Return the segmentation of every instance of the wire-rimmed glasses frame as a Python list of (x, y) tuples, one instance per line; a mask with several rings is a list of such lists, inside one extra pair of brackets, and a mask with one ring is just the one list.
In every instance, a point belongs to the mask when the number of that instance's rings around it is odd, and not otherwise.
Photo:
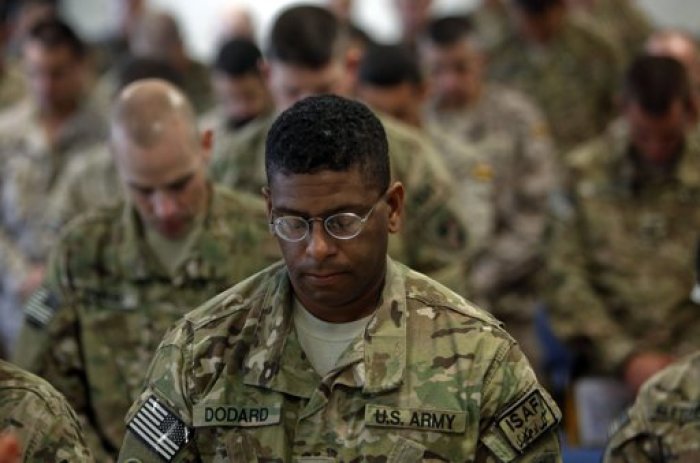
[(382, 194), (378, 200), (374, 203), (367, 213), (362, 216), (352, 212), (341, 212), (332, 214), (326, 217), (316, 217), (306, 218), (299, 216), (294, 216), (288, 215), (275, 218), (269, 222), (270, 231), (283, 240), (294, 243), (302, 241), (308, 237), (311, 231), (313, 222), (321, 222), (328, 235), (339, 240), (349, 240), (358, 236), (364, 228), (365, 224), (378, 204), (385, 199), (385, 194)]

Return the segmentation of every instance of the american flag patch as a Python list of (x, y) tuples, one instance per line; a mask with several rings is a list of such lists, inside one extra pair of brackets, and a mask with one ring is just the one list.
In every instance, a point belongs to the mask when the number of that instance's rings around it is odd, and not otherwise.
[(140, 408), (127, 425), (128, 429), (166, 462), (170, 462), (179, 451), (189, 442), (192, 431), (178, 418), (160, 403), (155, 397), (150, 396)]
[(27, 302), (24, 310), (27, 321), (41, 328), (47, 325), (53, 317), (54, 314), (59, 305), (58, 297), (44, 287), (40, 287), (30, 298)]

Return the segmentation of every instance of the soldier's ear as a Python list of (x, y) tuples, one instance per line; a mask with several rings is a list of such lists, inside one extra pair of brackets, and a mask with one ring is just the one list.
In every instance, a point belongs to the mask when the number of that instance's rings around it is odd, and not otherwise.
[(404, 200), (405, 193), (403, 185), (399, 182), (394, 182), (389, 188), (385, 194), (387, 203), (389, 207), (388, 228), (389, 233), (397, 233), (401, 230), (402, 223)]
[(211, 154), (213, 148), (214, 138), (213, 130), (207, 129), (202, 132), (201, 137), (200, 144), (202, 152), (203, 159), (206, 165), (210, 162)]
[(268, 217), (270, 217), (272, 208), (271, 201), (271, 194), (269, 186), (265, 186), (261, 188), (261, 192), (265, 201), (266, 205), (267, 213)]

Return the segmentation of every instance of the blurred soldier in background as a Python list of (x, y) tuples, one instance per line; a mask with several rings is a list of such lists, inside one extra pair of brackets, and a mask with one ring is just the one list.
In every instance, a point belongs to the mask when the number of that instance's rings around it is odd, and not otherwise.
[(580, 21), (587, 27), (596, 30), (605, 36), (609, 41), (615, 45), (622, 54), (624, 67), (626, 66), (642, 51), (644, 42), (652, 32), (652, 25), (646, 14), (638, 5), (638, 0), (566, 0), (570, 7), (575, 20)]
[(670, 362), (674, 356), (696, 350), (700, 332), (700, 310), (688, 299), (695, 280), (692, 249), (696, 246), (700, 221), (700, 140), (692, 132), (698, 118), (685, 69), (673, 58), (644, 56), (636, 60), (628, 70), (623, 90), (622, 118), (610, 126), (606, 133), (570, 153), (566, 158), (573, 175), (574, 212), (572, 216), (557, 222), (550, 250), (548, 287), (552, 324), (556, 333), (570, 345), (579, 357), (579, 375), (608, 374), (623, 379), (630, 391), (635, 392), (643, 382)]
[[(486, 58), (470, 19), (466, 17), (445, 17), (431, 21), (420, 47), (423, 64), (430, 78), (431, 93), (427, 110), (429, 120), (451, 135), (473, 146), (482, 154), (481, 159), (489, 164), (493, 185), (496, 214), (489, 242), (469, 262), (464, 292), (469, 298), (490, 311), (505, 322), (539, 372), (539, 348), (536, 340), (533, 321), (541, 292), (538, 286), (538, 275), (543, 265), (544, 239), (547, 228), (550, 197), (559, 184), (559, 169), (552, 141), (543, 115), (526, 97), (509, 88), (485, 82)], [(449, 162), (451, 172), (456, 170), (455, 162)]]
[(10, 351), (19, 328), (22, 300), (37, 287), (43, 276), (43, 265), (51, 237), (44, 236), (42, 223), (48, 201), (68, 162), (75, 157), (82, 156), (82, 150), (104, 137), (106, 131), (104, 117), (87, 101), (89, 74), (85, 45), (67, 25), (59, 21), (51, 20), (38, 24), (30, 31), (23, 46), (23, 63), (30, 95), (24, 100), (0, 115), (0, 235), (0, 307), (3, 350)]
[(546, 115), (558, 148), (566, 151), (602, 131), (613, 117), (614, 95), (620, 74), (621, 61), (617, 52), (611, 44), (593, 31), (571, 21), (565, 0), (511, 0), (509, 6), (516, 21), (516, 26), (507, 39), (493, 51), (489, 67), (489, 74), (496, 81), (507, 84), (533, 98)]
[(696, 352), (661, 371), (644, 384), (634, 404), (620, 419), (612, 431), (605, 454), (604, 463), (644, 463), (667, 462), (691, 462), (700, 461), (700, 427), (698, 423), (700, 412), (700, 352)]
[(192, 108), (181, 91), (160, 80), (140, 80), (122, 90), (112, 114), (110, 144), (128, 200), (116, 206), (82, 216), (66, 228), (51, 255), (46, 282), (28, 304), (21, 345), (28, 347), (23, 360), (65, 394), (84, 423), (87, 441), (99, 462), (115, 456), (124, 434), (123, 418), (142, 385), (143, 375), (162, 335), (188, 310), (280, 257), (267, 225), (264, 205), (260, 199), (209, 184), (206, 174), (212, 132), (198, 133)]

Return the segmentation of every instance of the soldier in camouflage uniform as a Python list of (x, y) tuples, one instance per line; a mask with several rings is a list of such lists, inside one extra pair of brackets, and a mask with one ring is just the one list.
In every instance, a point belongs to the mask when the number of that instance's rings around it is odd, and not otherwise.
[(533, 98), (546, 115), (558, 148), (565, 151), (600, 133), (612, 119), (614, 106), (614, 92), (617, 87), (621, 64), (619, 54), (614, 46), (597, 33), (570, 19), (564, 0), (513, 0), (511, 7), (517, 19), (517, 26), (508, 38), (492, 52), (489, 64), (489, 72), (492, 79), (510, 86)]
[(149, 371), (147, 386), (128, 414), (128, 432), (120, 453), (120, 461), (221, 461), (338, 462), (361, 461), (415, 462), (435, 459), (443, 461), (560, 461), (557, 438), (559, 410), (541, 387), (517, 345), (495, 319), (429, 278), (387, 258), (388, 234), (398, 231), (402, 217), (403, 185), (390, 181), (387, 141), (381, 123), (363, 104), (329, 95), (306, 98), (281, 114), (267, 135), (266, 164), (270, 184), (265, 193), (272, 227), (284, 256), (284, 263), (278, 263), (226, 291), (186, 316), (163, 340)]
[(32, 462), (89, 462), (93, 461), (82, 435), (82, 431), (77, 417), (62, 395), (57, 392), (51, 385), (42, 379), (6, 362), (0, 360), (0, 432), (9, 433), (17, 437), (22, 454), (21, 461)]
[[(406, 219), (400, 234), (392, 236), (389, 249), (392, 256), (418, 270), (435, 276), (446, 282), (440, 275), (454, 275), (455, 269), (466, 253), (469, 239), (466, 235), (466, 227), (448, 203), (453, 196), (453, 182), (444, 162), (426, 137), (416, 134), (412, 128), (390, 118), (383, 118), (389, 142), (393, 178), (401, 181), (406, 187)], [(347, 36), (335, 17), (326, 9), (315, 6), (296, 6), (283, 11), (272, 27), (268, 59), (269, 71), (269, 84), (276, 108), (281, 111), (303, 97), (312, 94), (331, 93), (349, 96), (355, 75), (347, 60), (357, 59), (346, 47)], [(226, 152), (215, 151), (211, 172), (214, 179), (228, 186), (258, 193), (266, 183), (264, 164), (264, 148), (265, 138), (275, 116), (254, 121), (241, 131), (236, 142), (228, 146)]]
[[(357, 97), (375, 110), (410, 126), (418, 133), (430, 140), (431, 144), (449, 167), (455, 189), (449, 203), (466, 226), (468, 241), (465, 259), (482, 251), (495, 229), (495, 214), (492, 174), (492, 167), (483, 152), (447, 133), (438, 126), (425, 122), (422, 111), (426, 90), (417, 60), (410, 51), (400, 45), (376, 45), (365, 52), (359, 64), (357, 91)], [(452, 275), (431, 275), (455, 290), (464, 290), (464, 275), (462, 266), (456, 266)]]
[(587, 27), (597, 30), (616, 46), (622, 54), (624, 66), (628, 64), (642, 51), (644, 42), (654, 29), (648, 17), (635, 0), (565, 0), (571, 5), (574, 20), (579, 21)]
[(668, 364), (672, 356), (695, 351), (700, 334), (700, 310), (689, 298), (695, 280), (692, 249), (696, 247), (700, 225), (700, 140), (692, 131), (696, 118), (687, 76), (682, 66), (672, 58), (646, 56), (635, 61), (628, 72), (623, 93), (623, 117), (604, 134), (574, 151), (567, 157), (575, 186), (573, 215), (556, 222), (549, 258), (548, 297), (552, 324), (556, 334), (569, 343), (582, 360), (582, 374), (617, 374), (635, 391), (651, 375)]
[(700, 352), (695, 352), (662, 371), (651, 379), (642, 387), (634, 405), (628, 410), (613, 430), (607, 446), (604, 459), (604, 463), (654, 463), (669, 462), (688, 463), (700, 461)]
[[(543, 265), (544, 235), (548, 221), (549, 199), (558, 182), (557, 159), (545, 120), (536, 107), (522, 95), (510, 89), (483, 81), (485, 57), (470, 18), (458, 17), (444, 17), (431, 22), (421, 42), (421, 57), (431, 82), (432, 93), (427, 110), (429, 120), (451, 135), (475, 147), (489, 165), (495, 197), (495, 221), (490, 239), (469, 262), (464, 283), (468, 297), (490, 311), (506, 324), (509, 331), (519, 342), (533, 365), (539, 366), (539, 346), (535, 336), (534, 321), (539, 293), (537, 280)], [(455, 161), (447, 159), (450, 170), (455, 171)]]
[(199, 139), (191, 106), (182, 93), (163, 81), (146, 79), (126, 87), (115, 104), (112, 123), (111, 144), (128, 202), (79, 217), (67, 227), (51, 254), (47, 281), (26, 307), (26, 321), (18, 349), (24, 361), (65, 395), (85, 424), (87, 441), (99, 462), (115, 457), (124, 435), (123, 417), (143, 385), (143, 375), (162, 336), (188, 310), (279, 258), (279, 252), (269, 232), (262, 199), (211, 186), (205, 175), (210, 133)]
[[(87, 59), (85, 46), (69, 27), (58, 21), (41, 22), (30, 31), (22, 49), (31, 96), (0, 115), (0, 261), (15, 260), (9, 267), (4, 267), (0, 272), (0, 310), (2, 322), (0, 326), (3, 346), (7, 351), (11, 351), (21, 320), (20, 306), (25, 292), (31, 292), (42, 279), (32, 277), (40, 275), (51, 238), (43, 233), (42, 218), (50, 196), (67, 163), (72, 159), (79, 156), (82, 148), (102, 138), (106, 133), (104, 119), (86, 100)], [(26, 288), (20, 295), (19, 288)]]

